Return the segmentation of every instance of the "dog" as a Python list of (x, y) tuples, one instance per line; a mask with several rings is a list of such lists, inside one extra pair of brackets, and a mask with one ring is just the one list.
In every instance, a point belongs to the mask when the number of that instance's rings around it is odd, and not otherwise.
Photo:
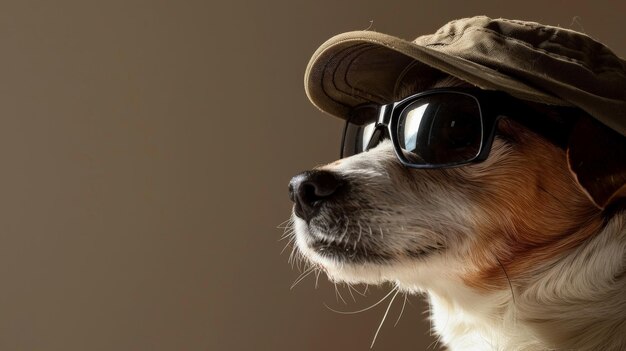
[[(289, 184), (289, 193), (294, 205), (291, 219), (296, 251), (332, 280), (349, 284), (393, 284), (397, 292), (425, 295), (429, 303), (433, 328), (444, 345), (453, 350), (626, 350), (626, 207), (618, 204), (608, 209), (595, 205), (568, 165), (568, 148), (512, 117), (499, 120), (491, 151), (484, 161), (451, 168), (413, 169), (399, 163), (391, 140), (384, 138), (368, 150), (296, 175)], [(430, 87), (410, 85), (395, 96), (398, 101), (409, 95), (434, 88), (467, 86), (465, 82), (446, 76)]]

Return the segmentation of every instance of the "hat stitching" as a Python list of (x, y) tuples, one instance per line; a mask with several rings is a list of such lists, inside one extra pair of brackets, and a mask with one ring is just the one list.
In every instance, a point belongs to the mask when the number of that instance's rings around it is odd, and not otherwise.
[[(367, 51), (375, 49), (379, 47), (373, 45), (369, 45), (358, 53), (348, 62), (343, 79), (346, 85), (353, 89), (351, 90), (363, 94), (359, 97), (369, 99), (372, 103), (376, 98), (379, 101), (385, 101), (385, 98), (376, 94), (369, 93), (358, 88), (352, 85), (349, 81), (347, 76), (353, 63), (361, 56)], [(348, 92), (344, 92), (345, 94), (349, 94)]]
[[(353, 106), (338, 100), (334, 99), (327, 91), (324, 85), (324, 73), (327, 69), (329, 65), (333, 60), (336, 57), (345, 51), (352, 49), (359, 46), (367, 46), (366, 42), (349, 47), (345, 48), (332, 55), (324, 64), (323, 70), (319, 70), (321, 74), (319, 76), (319, 86), (323, 94), (331, 101), (336, 105), (341, 106), (345, 108), (352, 108)], [(321, 46), (313, 57), (312, 57), (310, 62), (317, 62), (324, 54), (331, 45), (328, 45), (324, 50), (320, 50)], [(362, 40), (367, 40), (364, 38), (351, 38), (337, 41), (331, 46), (333, 46), (353, 41)], [(383, 46), (392, 47), (393, 50), (400, 51), (390, 45), (385, 45), (382, 42), (374, 40), (378, 44)], [(318, 109), (324, 111), (326, 110), (312, 100), (311, 100)], [(333, 80), (331, 80), (334, 87), (341, 92), (345, 94), (345, 93), (337, 88)]]
[[(365, 47), (370, 46), (366, 43), (363, 43), (345, 48), (336, 53), (329, 58), (326, 62), (320, 76), (320, 86), (324, 94), (329, 99), (337, 104), (350, 108), (351, 106), (341, 101), (337, 100), (328, 93), (324, 85), (324, 72), (327, 72), (327, 68), (334, 59), (347, 51), (351, 51), (353, 52), (357, 50), (361, 47)], [(339, 92), (353, 97), (357, 99), (364, 100), (364, 102), (368, 102), (368, 100), (361, 96), (352, 95), (340, 89), (336, 84), (334, 78), (336, 72), (336, 68), (332, 73), (332, 78), (330, 81), (335, 90)], [(345, 55), (346, 56), (350, 55), (351, 52)], [(350, 40), (345, 40), (343, 42), (347, 42)], [(340, 63), (343, 60), (338, 59)], [(322, 55), (322, 52), (318, 57)]]
[[(366, 47), (367, 45), (366, 43), (362, 43), (356, 45), (345, 48), (336, 53), (330, 57), (325, 64), (320, 76), (320, 85), (324, 93), (329, 99), (338, 104), (342, 105), (346, 107), (351, 107), (351, 106), (341, 101), (337, 100), (330, 95), (327, 91), (324, 85), (324, 73), (327, 72), (327, 68), (334, 59), (340, 55), (345, 54), (345, 52), (349, 52), (346, 56), (350, 54), (350, 51), (354, 52), (360, 47)], [(336, 71), (336, 69), (332, 71), (330, 82), (336, 91), (339, 91), (340, 93), (347, 94), (347, 93), (337, 87), (334, 78)], [(339, 63), (343, 60), (338, 59)], [(355, 97), (356, 99), (361, 98), (359, 97)]]
[(404, 78), (411, 69), (416, 66), (420, 64), (421, 64), (421, 62), (417, 60), (413, 59), (401, 72), (396, 79), (393, 90), (393, 96), (396, 97), (401, 83), (404, 79)]
[(556, 27), (542, 25), (538, 23), (536, 25), (529, 23), (501, 18), (498, 18), (499, 21), (511, 23), (527, 27), (534, 29), (538, 29), (541, 31), (547, 31), (551, 29), (560, 29)]

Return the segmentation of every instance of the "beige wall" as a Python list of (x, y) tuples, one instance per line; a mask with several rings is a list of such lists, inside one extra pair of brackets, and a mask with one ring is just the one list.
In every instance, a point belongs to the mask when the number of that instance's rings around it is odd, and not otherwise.
[[(585, 5), (571, 1), (520, 1), (513, 5), (503, 1), (381, 1), (375, 5), (362, 1), (313, 1), (272, 0), (216, 3), (209, 1), (3, 1), (0, 10), (0, 350), (366, 350), (384, 312), (384, 305), (359, 315), (344, 316), (329, 311), (323, 304), (342, 310), (358, 310), (375, 298), (351, 300), (345, 288), (340, 289), (348, 305), (336, 301), (333, 287), (321, 276), (318, 290), (311, 276), (290, 291), (299, 271), (289, 268), (277, 225), (287, 218), (291, 207), (287, 197), (287, 182), (296, 172), (336, 159), (341, 127), (339, 121), (322, 115), (307, 102), (302, 86), (303, 71), (313, 50), (331, 35), (348, 30), (371, 28), (406, 38), (432, 32), (450, 19), (477, 14), (532, 20), (584, 30), (626, 57), (623, 1), (597, 0)], [(398, 300), (374, 347), (379, 350), (423, 350), (435, 340), (428, 335), (423, 304), (414, 296), (398, 326), (393, 328), (401, 304)], [(375, 297), (387, 291), (372, 289)]]

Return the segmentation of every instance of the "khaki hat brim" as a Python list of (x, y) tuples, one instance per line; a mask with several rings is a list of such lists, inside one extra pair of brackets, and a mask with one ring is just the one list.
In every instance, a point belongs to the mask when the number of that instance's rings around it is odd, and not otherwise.
[(424, 64), (421, 68), (425, 78), (431, 76), (428, 70), (437, 70), (458, 78), (483, 89), (504, 91), (521, 99), (548, 104), (566, 106), (570, 104), (556, 97), (543, 92), (490, 68), (475, 63), (459, 57), (449, 55), (393, 36), (371, 31), (353, 31), (334, 36), (319, 47), (308, 64), (305, 74), (305, 90), (312, 103), (322, 111), (346, 120), (352, 108), (361, 104), (370, 103), (384, 104), (392, 102), (396, 97), (399, 81), (404, 77), (403, 72), (417, 64)]
[[(483, 89), (504, 91), (515, 97), (525, 100), (552, 105), (565, 106), (577, 106), (622, 135), (626, 135), (626, 104), (623, 98), (604, 96), (580, 88), (575, 84), (559, 81), (545, 72), (522, 72), (514, 77), (480, 64), (448, 53), (434, 45), (421, 45), (392, 36), (372, 31), (352, 31), (334, 36), (318, 48), (312, 57), (307, 67), (304, 79), (306, 93), (312, 103), (322, 111), (346, 120), (352, 108), (361, 104), (369, 103), (386, 104), (395, 100), (399, 84), (409, 67), (415, 74), (415, 69), (425, 77), (433, 76), (433, 72), (442, 72), (458, 78)], [(618, 97), (621, 92), (605, 89)]]

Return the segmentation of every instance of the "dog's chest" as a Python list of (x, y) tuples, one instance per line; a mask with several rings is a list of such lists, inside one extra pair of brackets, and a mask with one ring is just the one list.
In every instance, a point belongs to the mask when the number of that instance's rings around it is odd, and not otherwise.
[(524, 328), (514, 321), (512, 312), (507, 312), (499, 302), (498, 296), (493, 296), (489, 298), (481, 298), (471, 297), (466, 299), (461, 304), (453, 303), (429, 293), (429, 300), (431, 307), (431, 318), (433, 328), (439, 336), (442, 342), (452, 351), (529, 350), (536, 350), (538, 346), (527, 342), (533, 338), (524, 337)]

